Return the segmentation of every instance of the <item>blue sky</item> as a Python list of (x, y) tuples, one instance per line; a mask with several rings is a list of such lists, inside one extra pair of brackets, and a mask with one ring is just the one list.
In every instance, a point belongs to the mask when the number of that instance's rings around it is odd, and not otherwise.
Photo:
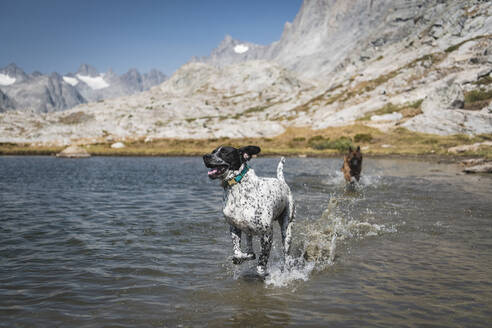
[(122, 73), (133, 67), (143, 72), (156, 68), (169, 75), (192, 57), (208, 55), (228, 33), (235, 39), (262, 44), (268, 44), (280, 38), (285, 22), (294, 20), (303, 0), (132, 0), (0, 0), (0, 30), (3, 31), (0, 40), (0, 68), (14, 62), (28, 73), (38, 70), (45, 74), (55, 71), (60, 73), (75, 72), (81, 63), (91, 64), (103, 72), (111, 67), (118, 73)]

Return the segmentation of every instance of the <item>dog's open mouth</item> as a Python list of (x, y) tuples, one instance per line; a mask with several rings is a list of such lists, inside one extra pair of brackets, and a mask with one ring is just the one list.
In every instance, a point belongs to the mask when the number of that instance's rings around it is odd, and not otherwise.
[(208, 172), (208, 177), (212, 179), (215, 179), (223, 175), (227, 169), (227, 166), (223, 165), (218, 165), (220, 166), (209, 167), (210, 169)]

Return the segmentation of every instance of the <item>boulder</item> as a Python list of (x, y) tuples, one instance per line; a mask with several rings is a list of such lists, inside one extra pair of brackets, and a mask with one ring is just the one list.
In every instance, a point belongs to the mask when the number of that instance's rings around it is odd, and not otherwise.
[(111, 146), (111, 148), (116, 149), (126, 148), (125, 147), (127, 146), (124, 143), (120, 142), (115, 142), (117, 143), (113, 143)]
[(487, 162), (489, 163), (486, 163), (469, 167), (466, 167), (463, 171), (466, 173), (492, 173), (492, 162)]
[(84, 148), (74, 145), (72, 145), (66, 148), (61, 152), (56, 155), (57, 157), (66, 158), (86, 158), (91, 156)]
[(486, 159), (484, 158), (474, 158), (470, 159), (461, 161), (461, 163), (460, 164), (467, 167), (472, 166), (474, 166), (485, 163), (486, 161)]
[(461, 153), (469, 151), (476, 151), (482, 146), (492, 146), (492, 142), (488, 141), (487, 142), (475, 143), (471, 145), (465, 145), (453, 147), (449, 148), (448, 151), (450, 153), (455, 153), (453, 154), (460, 153)]
[(490, 104), (488, 105), (490, 106), (483, 108), (483, 110), (482, 111), (487, 114), (491, 114), (492, 112), (492, 103)]
[(449, 109), (459, 109), (464, 108), (464, 93), (460, 85), (456, 83), (443, 83), (427, 96), (422, 104), (422, 108), (423, 112), (427, 112), (431, 111)]
[(394, 112), (392, 113), (381, 115), (374, 115), (370, 117), (371, 121), (398, 121), (402, 119), (403, 117), (404, 116), (400, 113), (398, 112)]

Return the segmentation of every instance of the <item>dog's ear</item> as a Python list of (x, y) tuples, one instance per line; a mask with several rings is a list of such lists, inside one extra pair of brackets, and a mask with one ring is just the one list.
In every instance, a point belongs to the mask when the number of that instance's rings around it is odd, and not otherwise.
[(360, 152), (360, 146), (357, 146), (357, 147), (356, 151), (359, 152)]
[(243, 161), (247, 161), (251, 159), (252, 155), (254, 155), (260, 153), (261, 150), (260, 147), (254, 146), (246, 146), (238, 149), (241, 156), (241, 158)]
[(348, 151), (349, 154), (353, 151), (351, 146), (349, 146)]

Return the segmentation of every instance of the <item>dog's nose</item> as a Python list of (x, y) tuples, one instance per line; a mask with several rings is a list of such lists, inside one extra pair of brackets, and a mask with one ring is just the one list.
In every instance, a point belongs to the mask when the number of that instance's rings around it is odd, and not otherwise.
[(205, 154), (203, 157), (203, 159), (205, 162), (210, 160), (211, 156), (211, 154)]

